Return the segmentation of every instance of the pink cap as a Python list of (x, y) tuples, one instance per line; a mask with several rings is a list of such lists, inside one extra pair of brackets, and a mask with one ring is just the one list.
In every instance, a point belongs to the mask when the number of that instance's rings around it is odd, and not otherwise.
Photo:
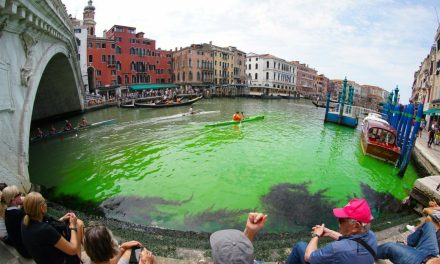
[(360, 199), (354, 198), (356, 199), (351, 200), (347, 205), (342, 208), (334, 208), (333, 211), (334, 215), (338, 218), (350, 218), (358, 221), (362, 223), (370, 223), (370, 222), (372, 218), (370, 209), (368, 204), (366, 200), (364, 199)]

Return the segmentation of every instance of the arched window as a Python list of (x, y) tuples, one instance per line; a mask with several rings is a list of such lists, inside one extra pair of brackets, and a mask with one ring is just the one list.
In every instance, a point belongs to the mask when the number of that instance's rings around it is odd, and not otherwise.
[(178, 73), (177, 77), (177, 81), (180, 81), (180, 73)]
[(125, 75), (125, 84), (129, 84), (129, 79), (128, 75)]
[(133, 62), (131, 62), (131, 70), (134, 71), (135, 69), (135, 63)]
[(188, 62), (188, 67), (192, 67), (191, 64), (192, 64), (192, 60), (190, 58)]
[(200, 72), (197, 72), (197, 81), (200, 81)]
[(251, 70), (251, 65), (250, 63), (248, 69)]
[(255, 78), (257, 81), (258, 77), (258, 73), (255, 73)]
[(136, 83), (136, 79), (135, 75), (132, 75), (132, 83)]
[(115, 50), (116, 54), (121, 54), (122, 52), (121, 48), (118, 46), (116, 46), (116, 52)]
[(250, 72), (248, 75), (248, 79), (251, 80), (251, 77), (252, 79)]
[(188, 80), (191, 81), (192, 81), (193, 77), (192, 72), (190, 71), (188, 76)]
[(150, 83), (150, 76), (148, 74), (146, 78), (146, 83)]
[(116, 68), (117, 70), (121, 70), (121, 64), (118, 60), (116, 63)]
[(182, 77), (182, 81), (185, 81), (185, 72), (183, 72)]
[[(267, 62), (266, 65), (267, 63), (267, 68), (269, 68), (269, 61), (267, 61)], [(268, 78), (267, 77), (267, 79), (268, 79)]]
[(266, 72), (266, 80), (270, 79), (269, 78), (269, 72)]
[(258, 69), (258, 64), (256, 62), (255, 67), (255, 69)]
[(117, 82), (118, 84), (122, 84), (122, 80), (121, 76), (117, 76)]

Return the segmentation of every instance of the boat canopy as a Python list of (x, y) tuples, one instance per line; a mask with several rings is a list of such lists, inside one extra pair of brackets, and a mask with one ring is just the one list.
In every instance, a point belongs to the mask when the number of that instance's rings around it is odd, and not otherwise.
[(427, 110), (422, 114), (429, 115), (440, 115), (440, 109), (439, 109), (432, 108)]
[(137, 84), (135, 85), (130, 85), (129, 88), (131, 90), (137, 91), (141, 90), (152, 89), (165, 89), (169, 88), (170, 89), (174, 89), (178, 87), (174, 84)]

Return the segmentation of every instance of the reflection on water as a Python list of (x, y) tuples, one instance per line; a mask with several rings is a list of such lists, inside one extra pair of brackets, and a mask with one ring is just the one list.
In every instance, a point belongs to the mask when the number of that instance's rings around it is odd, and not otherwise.
[[(331, 207), (344, 205), (349, 197), (366, 197), (380, 211), (384, 204), (377, 205), (379, 198), (400, 199), (406, 196), (417, 175), (411, 166), (403, 179), (398, 177), (394, 168), (390, 165), (363, 155), (359, 145), (359, 131), (331, 124), (323, 124), (324, 111), (301, 102), (284, 100), (264, 101), (249, 99), (214, 99), (199, 101), (193, 108), (206, 114), (184, 116), (186, 108), (154, 109), (123, 109), (113, 108), (87, 114), (86, 118), (91, 122), (117, 118), (116, 124), (83, 131), (76, 136), (30, 145), (30, 175), (32, 182), (55, 188), (56, 195), (72, 195), (84, 200), (101, 203), (101, 208), (108, 216), (136, 223), (174, 229), (211, 231), (221, 228), (241, 227), (247, 212), (257, 210), (269, 213), (268, 231), (287, 231), (307, 229), (318, 220), (332, 223)], [(265, 114), (264, 120), (222, 127), (205, 128), (205, 124), (229, 120), (235, 111), (244, 111), (246, 116)]]

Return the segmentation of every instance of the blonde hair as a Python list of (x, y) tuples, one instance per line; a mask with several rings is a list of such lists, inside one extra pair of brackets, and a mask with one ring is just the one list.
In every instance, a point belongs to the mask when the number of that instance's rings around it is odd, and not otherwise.
[(28, 194), (25, 196), (23, 203), (24, 210), (26, 214), (23, 220), (23, 225), (28, 226), (30, 219), (36, 219), (34, 220), (40, 219), (43, 217), (43, 213), (41, 209), (41, 205), (45, 204), (45, 200), (44, 198), (40, 193), (36, 192), (32, 192)]
[(15, 185), (11, 185), (4, 188), (2, 194), (2, 200), (5, 202), (6, 206), (9, 206), (12, 200), (20, 193), (18, 189)]
[(0, 191), (0, 218), (3, 219), (4, 219), (5, 209), (6, 209), (6, 205), (2, 198), (2, 191)]

